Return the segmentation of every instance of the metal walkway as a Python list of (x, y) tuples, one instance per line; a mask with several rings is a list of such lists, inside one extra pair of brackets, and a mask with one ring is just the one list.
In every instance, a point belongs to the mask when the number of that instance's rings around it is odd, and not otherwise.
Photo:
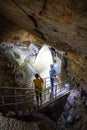
[[(16, 111), (18, 107), (20, 104), (29, 103), (27, 104), (31, 103), (30, 104), (32, 103), (37, 104), (36, 102), (36, 98), (34, 86), (33, 88), (22, 87), (24, 88), (13, 87), (15, 88), (11, 87), (0, 87), (0, 107), (7, 106), (14, 106)], [(68, 93), (70, 89), (72, 84), (70, 84), (72, 83), (68, 80), (65, 81), (60, 83), (55, 83), (55, 85), (53, 93), (51, 93), (51, 87), (49, 86), (48, 85), (47, 89), (45, 85), (44, 89), (42, 93), (42, 104), (40, 104), (40, 107), (44, 107), (54, 101), (58, 98), (59, 98), (65, 94), (67, 94)]]

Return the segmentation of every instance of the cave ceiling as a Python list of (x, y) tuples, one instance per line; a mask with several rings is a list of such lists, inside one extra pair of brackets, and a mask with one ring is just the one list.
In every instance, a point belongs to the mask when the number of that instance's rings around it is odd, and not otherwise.
[[(79, 52), (81, 52), (86, 55), (87, 55), (87, 0), (0, 0), (0, 14), (3, 15), (10, 20), (9, 22), (10, 30), (13, 29), (14, 29), (14, 31), (20, 30), (18, 29), (21, 28), (25, 30), (34, 36), (40, 39), (46, 43), (50, 45), (55, 47), (55, 48), (67, 51), (71, 50)], [(0, 21), (0, 25), (1, 23), (3, 21)], [(13, 23), (13, 24), (10, 22), (11, 20)], [(15, 27), (14, 25), (15, 23)]]

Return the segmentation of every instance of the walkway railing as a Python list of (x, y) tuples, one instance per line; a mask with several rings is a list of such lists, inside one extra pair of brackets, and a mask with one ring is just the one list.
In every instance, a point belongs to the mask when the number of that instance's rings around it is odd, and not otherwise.
[(60, 96), (61, 95), (70, 90), (71, 84), (72, 83), (68, 80), (64, 81), (65, 82), (55, 84), (54, 90), (55, 91), (51, 92), (51, 87), (48, 87), (45, 89), (44, 90), (42, 93), (43, 100), (43, 104), (48, 102), (48, 103), (52, 101), (53, 100), (54, 100)]
[[(28, 103), (32, 103), (36, 104), (36, 98), (35, 89), (25, 88), (19, 88), (13, 87), (15, 88), (11, 87), (0, 87), (0, 107), (7, 106), (15, 106), (15, 110), (17, 110), (17, 109), (20, 104)], [(69, 80), (63, 82), (62, 83), (58, 83), (55, 85), (53, 93), (51, 93), (51, 88), (50, 86), (44, 89), (42, 93), (42, 106), (43, 104), (48, 102), (48, 103), (53, 100), (54, 100), (59, 96), (68, 91), (69, 91), (70, 85), (71, 85)]]
[(32, 103), (33, 99), (32, 101), (34, 95), (32, 94), (34, 94), (34, 90), (32, 88), (32, 90), (28, 88), (23, 88), (9, 87), (0, 87), (0, 92), (3, 92), (1, 93), (0, 94), (0, 98), (1, 102), (0, 100), (0, 106), (15, 106), (15, 110), (17, 110), (17, 106), (21, 104), (28, 103), (26, 102), (31, 103)]
[[(50, 86), (50, 77), (46, 77), (45, 79), (44, 77), (44, 88), (48, 88), (46, 87)], [(23, 85), (22, 87), (28, 87), (32, 89), (33, 87), (34, 89), (34, 85), (33, 81), (29, 81), (29, 82)], [(61, 74), (56, 74), (56, 78), (58, 79), (58, 82), (61, 81)]]

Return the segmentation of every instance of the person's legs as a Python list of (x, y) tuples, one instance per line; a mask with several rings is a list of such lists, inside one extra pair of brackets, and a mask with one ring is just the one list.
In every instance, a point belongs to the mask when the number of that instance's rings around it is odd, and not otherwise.
[(40, 90), (40, 95), (39, 93), (40, 98), (40, 102), (42, 105), (42, 92)]
[(39, 93), (37, 91), (36, 94), (37, 105), (39, 105)]
[(52, 78), (50, 79), (51, 83), (51, 90), (53, 93), (54, 85), (54, 78)]

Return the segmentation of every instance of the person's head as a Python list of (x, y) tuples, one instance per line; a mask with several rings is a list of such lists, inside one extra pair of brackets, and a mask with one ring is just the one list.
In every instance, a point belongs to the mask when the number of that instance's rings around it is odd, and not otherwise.
[(35, 78), (39, 78), (39, 74), (37, 72), (35, 75)]
[(50, 68), (53, 68), (55, 66), (52, 64), (51, 63)]

